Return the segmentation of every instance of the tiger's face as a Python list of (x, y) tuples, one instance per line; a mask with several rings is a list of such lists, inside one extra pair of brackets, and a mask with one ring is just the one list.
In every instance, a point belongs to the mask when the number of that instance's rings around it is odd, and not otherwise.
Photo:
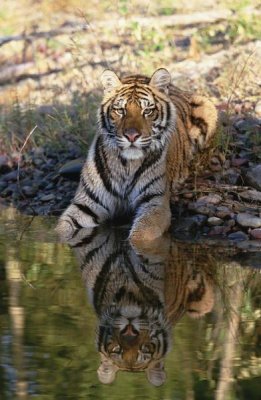
[(117, 370), (133, 371), (131, 372), (145, 371), (148, 379), (153, 385), (158, 386), (162, 384), (165, 380), (165, 375), (163, 363), (163, 359), (167, 352), (170, 346), (170, 328), (164, 319), (163, 314), (159, 314), (159, 310), (143, 310), (138, 306), (131, 305), (121, 308), (117, 308), (111, 307), (110, 311), (102, 319), (99, 325), (98, 334), (98, 349), (101, 355), (102, 363), (98, 370), (99, 379), (104, 383), (111, 383), (115, 378)]
[(142, 158), (150, 151), (158, 150), (164, 147), (170, 135), (175, 130), (175, 119), (176, 115), (175, 108), (168, 95), (168, 87), (172, 81), (169, 72), (164, 69), (158, 69), (152, 76), (150, 80), (143, 77), (129, 77), (121, 81), (113, 71), (106, 70), (101, 77), (105, 92), (105, 96), (98, 114), (102, 134), (106, 134), (109, 145), (117, 146), (120, 151), (123, 158), (132, 160)]

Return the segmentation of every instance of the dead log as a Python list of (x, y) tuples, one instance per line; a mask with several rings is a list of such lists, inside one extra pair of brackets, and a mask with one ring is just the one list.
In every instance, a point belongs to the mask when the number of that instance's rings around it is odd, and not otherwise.
[(194, 25), (214, 23), (231, 17), (232, 13), (230, 10), (223, 10), (200, 12), (189, 14), (176, 14), (167, 16), (147, 17), (139, 17), (139, 16), (128, 18), (122, 18), (93, 22), (71, 26), (71, 24), (65, 25), (53, 30), (47, 31), (32, 32), (28, 34), (23, 34), (11, 36), (0, 37), (0, 46), (8, 43), (12, 41), (20, 41), (24, 40), (29, 42), (41, 38), (49, 38), (61, 35), (68, 35), (80, 32), (88, 31), (95, 32), (96, 29), (119, 27), (126, 27), (135, 22), (144, 27), (160, 27), (160, 28), (176, 26), (189, 27)]

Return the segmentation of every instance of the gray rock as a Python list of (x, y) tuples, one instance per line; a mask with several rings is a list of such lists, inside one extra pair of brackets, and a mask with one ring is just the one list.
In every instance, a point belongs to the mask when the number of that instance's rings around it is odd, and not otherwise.
[(254, 167), (250, 168), (246, 173), (244, 177), (245, 178), (245, 182), (246, 184), (251, 186), (258, 190), (261, 190), (261, 164), (259, 164)]
[[(255, 239), (257, 240), (261, 240), (261, 229), (259, 228), (257, 228), (250, 231), (250, 236)], [(261, 258), (260, 260), (260, 265), (261, 263)]]
[(75, 159), (77, 160), (73, 160), (66, 163), (59, 169), (58, 173), (62, 176), (68, 179), (75, 180), (79, 181), (81, 171), (84, 163), (84, 160), (82, 159)]
[(209, 217), (207, 221), (208, 225), (211, 226), (217, 226), (222, 224), (223, 223), (222, 219), (214, 216), (213, 217)]
[(11, 169), (10, 165), (9, 164), (9, 158), (5, 155), (0, 155), (0, 173), (6, 173), (10, 171)]
[(215, 205), (219, 204), (222, 200), (222, 197), (219, 195), (214, 193), (206, 196), (203, 196), (197, 199), (196, 204), (199, 205), (205, 205), (210, 204)]
[(3, 181), (0, 181), (0, 194), (2, 191), (3, 190), (7, 187), (7, 182)]
[(188, 205), (188, 209), (198, 214), (201, 214), (207, 216), (214, 216), (216, 209), (216, 207), (210, 204), (208, 205), (202, 205), (195, 203), (191, 203)]
[(239, 213), (236, 218), (237, 223), (242, 226), (245, 227), (257, 228), (261, 227), (261, 218), (257, 217), (247, 213)]
[(253, 201), (261, 202), (261, 191), (253, 190), (246, 190), (248, 191), (241, 192), (240, 195), (244, 200)]
[(36, 187), (28, 186), (23, 186), (22, 189), (22, 193), (27, 197), (32, 197), (36, 194), (38, 189)]
[(220, 206), (218, 207), (217, 207), (215, 215), (216, 217), (224, 219), (225, 218), (230, 217), (231, 213), (231, 212), (228, 207), (224, 206)]
[(236, 122), (234, 125), (238, 131), (243, 132), (252, 132), (258, 130), (260, 127), (260, 120), (257, 118), (248, 118), (246, 119), (242, 119)]
[(12, 171), (3, 175), (2, 178), (2, 180), (7, 181), (13, 181), (17, 180), (18, 172), (19, 171), (16, 170)]
[(234, 232), (228, 235), (228, 239), (234, 241), (238, 242), (239, 241), (243, 241), (248, 240), (248, 235), (241, 231), (236, 231), (238, 232)]
[(55, 199), (57, 197), (52, 193), (48, 194), (47, 194), (40, 196), (40, 200), (44, 202), (47, 202)]

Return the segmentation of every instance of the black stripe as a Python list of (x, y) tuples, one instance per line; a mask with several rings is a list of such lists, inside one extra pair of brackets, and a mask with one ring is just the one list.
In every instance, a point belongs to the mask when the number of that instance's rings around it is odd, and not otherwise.
[(202, 106), (203, 102), (202, 101), (198, 103), (192, 102), (190, 102), (190, 106), (193, 108), (196, 108)]
[(85, 181), (83, 175), (81, 178), (81, 182), (83, 186), (85, 192), (88, 196), (92, 200), (99, 205), (109, 212), (109, 208), (101, 202), (101, 201), (95, 193), (93, 193), (93, 192), (88, 185), (87, 181), (86, 183)]
[(208, 124), (202, 118), (198, 117), (191, 116), (191, 121), (193, 125), (197, 126), (200, 130), (203, 136), (206, 136), (207, 134), (208, 128)]
[(94, 295), (93, 302), (94, 308), (99, 316), (102, 309), (103, 300), (106, 294), (108, 281), (109, 281), (109, 276), (111, 271), (111, 267), (114, 261), (119, 257), (120, 253), (120, 252), (117, 251), (109, 255), (102, 267), (100, 272), (95, 282), (95, 284), (93, 290)]
[(81, 226), (75, 218), (70, 216), (70, 218), (73, 223), (77, 229), (81, 229), (82, 228), (82, 224)]
[(106, 116), (104, 112), (104, 108), (102, 106), (100, 112), (100, 116), (102, 127), (103, 128), (105, 128), (108, 132), (110, 129), (108, 122), (106, 118)]
[(95, 248), (88, 252), (86, 256), (85, 257), (84, 261), (80, 267), (81, 270), (83, 270), (92, 259), (99, 251), (108, 241), (108, 237), (105, 242), (104, 242), (99, 246)]
[(163, 179), (165, 175), (163, 174), (160, 175), (156, 177), (152, 178), (152, 180), (150, 181), (145, 185), (141, 188), (139, 189), (140, 191), (141, 192), (139, 193), (144, 192), (153, 184), (161, 179)]
[(159, 197), (163, 195), (163, 194), (161, 191), (160, 193), (156, 193), (150, 194), (144, 196), (136, 203), (135, 208), (139, 209), (139, 207), (140, 207), (145, 203), (149, 203), (150, 201), (156, 197)]
[(124, 257), (128, 271), (131, 274), (133, 282), (136, 284), (140, 291), (145, 301), (149, 303), (151, 307), (162, 308), (162, 304), (154, 290), (147, 286), (145, 286), (139, 278), (130, 259), (128, 254), (125, 254)]
[[(84, 247), (92, 242), (95, 238), (97, 234), (97, 231), (98, 227), (94, 227), (92, 232), (91, 235), (89, 235), (85, 237), (80, 241), (77, 243), (73, 245), (70, 245), (71, 248), (77, 248)], [(81, 228), (82, 230), (82, 227)]]
[(167, 110), (165, 111), (167, 112), (166, 125), (169, 121), (171, 116), (171, 110), (169, 102), (165, 102)]
[(163, 278), (159, 277), (154, 274), (149, 270), (148, 271), (147, 267), (150, 268), (153, 266), (157, 266), (159, 269), (159, 271), (161, 267), (162, 269), (162, 263), (156, 262), (158, 263), (150, 263), (149, 261), (146, 267), (144, 263), (141, 263), (140, 266), (143, 272), (150, 276), (153, 280), (159, 281), (163, 281)]
[(79, 210), (88, 215), (90, 215), (93, 219), (93, 220), (97, 225), (98, 223), (98, 218), (97, 214), (93, 211), (86, 205), (81, 204), (77, 203), (73, 203)]
[(96, 144), (95, 153), (95, 163), (97, 171), (100, 176), (107, 191), (111, 194), (116, 197), (122, 197), (112, 186), (109, 175), (108, 173), (109, 169), (107, 162), (106, 155), (104, 152), (102, 143), (99, 142), (103, 141), (101, 135), (97, 140)]
[(142, 174), (154, 164), (158, 161), (159, 161), (163, 151), (163, 149), (159, 149), (151, 154), (146, 158), (142, 164), (135, 173), (131, 183), (128, 189), (127, 194), (130, 194), (134, 187), (137, 182)]

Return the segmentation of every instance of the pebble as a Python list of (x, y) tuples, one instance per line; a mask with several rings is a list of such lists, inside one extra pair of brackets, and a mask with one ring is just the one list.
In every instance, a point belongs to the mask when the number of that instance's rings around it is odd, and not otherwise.
[(241, 231), (236, 231), (238, 232), (234, 232), (228, 235), (228, 239), (234, 241), (243, 241), (248, 240), (248, 235)]
[(51, 193), (49, 194), (47, 194), (40, 196), (40, 200), (44, 202), (50, 201), (55, 199), (56, 198), (55, 194)]
[[(7, 181), (15, 181), (17, 180), (18, 172), (19, 171), (16, 170), (9, 172), (5, 174), (2, 176), (2, 180)], [(20, 172), (20, 178), (22, 175), (20, 170)]]
[(209, 217), (207, 221), (208, 225), (211, 226), (217, 226), (222, 224), (223, 222), (224, 221), (220, 218), (213, 216), (214, 217)]
[(67, 162), (63, 165), (58, 171), (60, 175), (68, 179), (76, 180), (78, 181), (80, 177), (80, 175), (84, 162), (84, 160), (82, 159), (78, 159)]
[(237, 223), (242, 226), (245, 227), (257, 228), (261, 227), (261, 218), (251, 215), (253, 214), (243, 213), (239, 213), (236, 218)]
[(22, 189), (22, 193), (27, 197), (33, 197), (36, 193), (38, 189), (38, 188), (31, 186), (23, 186)]
[(11, 169), (11, 168), (9, 164), (9, 158), (5, 155), (0, 155), (0, 172), (2, 173), (6, 173), (10, 171)]
[(211, 236), (220, 235), (224, 235), (230, 231), (230, 227), (226, 226), (215, 226), (209, 231), (208, 235)]
[(201, 205), (210, 204), (215, 205), (219, 204), (222, 200), (222, 197), (220, 195), (216, 194), (210, 194), (206, 196), (203, 196), (197, 199), (196, 203), (197, 205)]
[(245, 181), (246, 184), (253, 187), (258, 190), (261, 190), (261, 164), (259, 164), (255, 166), (247, 170), (247, 171), (244, 177)]
[(256, 131), (259, 127), (260, 126), (260, 122), (258, 118), (249, 118), (245, 119), (241, 119), (234, 124), (234, 125), (238, 131), (243, 132), (252, 132)]
[[(261, 240), (261, 229), (259, 228), (255, 229), (254, 229), (250, 231), (250, 236), (255, 239), (260, 240)], [(261, 259), (260, 262), (261, 264)]]
[(230, 227), (233, 228), (236, 224), (235, 220), (233, 219), (229, 219), (229, 220), (225, 222), (225, 225)]
[(230, 217), (231, 213), (231, 212), (228, 207), (224, 206), (220, 206), (218, 207), (217, 207), (215, 215), (216, 217), (224, 219), (225, 218)]
[(253, 190), (246, 190), (248, 191), (241, 192), (239, 195), (245, 200), (252, 201), (256, 201), (261, 202), (261, 191)]
[(213, 205), (199, 205), (196, 203), (191, 203), (188, 205), (188, 209), (198, 214), (200, 214), (205, 215), (211, 217), (209, 216), (214, 216), (216, 209)]
[(3, 181), (0, 181), (0, 191), (1, 193), (3, 189), (4, 190), (7, 186), (7, 182)]

